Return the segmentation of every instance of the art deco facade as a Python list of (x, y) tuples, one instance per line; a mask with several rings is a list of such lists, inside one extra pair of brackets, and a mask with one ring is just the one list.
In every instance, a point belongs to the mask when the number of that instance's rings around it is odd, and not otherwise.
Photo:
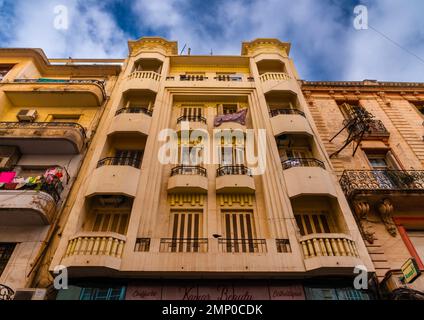
[[(302, 93), (293, 61), (289, 57), (290, 45), (274, 39), (260, 39), (242, 44), (241, 56), (178, 56), (177, 44), (160, 38), (143, 38), (129, 43), (129, 54), (96, 136), (92, 157), (81, 175), (83, 180), (63, 230), (50, 268), (60, 265), (66, 266), (72, 283), (72, 290), (61, 290), (57, 299), (206, 299), (256, 298), (260, 299), (367, 298), (367, 294), (353, 289), (354, 267), (365, 264), (371, 276), (374, 270), (367, 250)], [(170, 128), (183, 137), (187, 122), (191, 129), (204, 129), (211, 137), (216, 129), (245, 133), (252, 128), (258, 137), (260, 129), (265, 130), (266, 169), (262, 175), (254, 175), (246, 162), (222, 160), (190, 167), (181, 156), (177, 164), (162, 164), (157, 157), (165, 142), (160, 140), (161, 131)], [(243, 134), (241, 148), (236, 139), (220, 143), (239, 159), (246, 159)], [(179, 150), (197, 148), (196, 141), (179, 138)]]
[[(362, 82), (303, 82), (302, 87), (308, 106), (328, 154), (334, 154), (331, 161), (338, 176), (342, 188), (348, 200), (364, 239), (382, 289), (390, 293), (404, 287), (424, 292), (424, 284), (422, 276), (411, 284), (404, 284), (401, 267), (410, 257), (414, 258), (419, 269), (424, 270), (424, 166), (424, 83), (390, 83), (367, 80)], [(365, 124), (368, 128), (362, 138), (350, 144), (348, 148), (335, 155), (350, 134), (356, 135)], [(346, 128), (334, 141), (330, 141), (345, 124)], [(365, 121), (356, 122), (361, 118), (365, 115)]]
[(19, 290), (32, 287), (32, 281), (45, 254), (50, 240), (57, 232), (60, 213), (65, 204), (99, 120), (120, 69), (118, 66), (88, 64), (67, 66), (59, 61), (52, 62), (47, 59), (42, 51), (37, 49), (0, 49), (0, 221), (0, 283), (2, 287), (2, 297), (9, 290), (13, 290), (16, 297), (42, 298), (45, 292), (29, 290), (25, 292)]

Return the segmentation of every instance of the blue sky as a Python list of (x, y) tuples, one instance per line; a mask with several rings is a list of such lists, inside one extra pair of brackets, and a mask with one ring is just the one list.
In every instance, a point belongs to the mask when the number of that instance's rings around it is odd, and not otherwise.
[[(276, 37), (292, 43), (292, 55), (302, 79), (311, 80), (354, 80), (373, 79), (391, 81), (424, 81), (424, 20), (422, 16), (424, 9), (424, 1), (420, 0), (258, 0), (102, 0), (0, 0), (0, 47), (41, 47), (50, 58), (65, 57), (82, 58), (125, 57), (127, 53), (127, 40), (149, 35), (158, 35), (179, 42), (180, 50), (185, 44), (192, 49), (192, 54), (209, 54), (211, 50), (216, 54), (240, 54), (241, 42), (260, 37)], [(354, 7), (359, 4), (367, 5), (371, 29), (358, 31), (353, 27)], [(57, 14), (53, 11), (57, 5), (64, 5), (68, 10), (69, 25), (67, 30), (58, 30), (53, 26)], [(390, 41), (374, 30), (378, 30), (397, 44)]]

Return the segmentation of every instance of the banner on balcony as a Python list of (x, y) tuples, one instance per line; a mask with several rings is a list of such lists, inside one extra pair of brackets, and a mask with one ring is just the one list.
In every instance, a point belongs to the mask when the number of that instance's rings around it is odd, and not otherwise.
[(245, 125), (246, 120), (247, 112), (248, 109), (244, 109), (236, 113), (221, 115), (216, 116), (214, 122), (214, 126), (217, 127), (221, 125), (222, 123), (227, 122), (236, 122)]
[(206, 283), (197, 284), (198, 283), (185, 283), (169, 285), (151, 284), (146, 283), (142, 284), (131, 284), (127, 287), (126, 296), (126, 300), (177, 300), (181, 301), (196, 300), (207, 300), (230, 301), (237, 300), (241, 301), (256, 300), (305, 300), (304, 290), (302, 285), (285, 284), (249, 283), (238, 283), (226, 282), (210, 284)]

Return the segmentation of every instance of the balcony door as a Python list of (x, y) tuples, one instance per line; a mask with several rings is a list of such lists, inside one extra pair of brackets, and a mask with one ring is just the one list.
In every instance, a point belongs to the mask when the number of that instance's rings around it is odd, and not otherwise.
[(143, 151), (141, 150), (116, 150), (115, 155), (113, 161), (113, 165), (127, 165), (139, 168), (140, 167), (143, 155)]
[(256, 237), (256, 234), (254, 226), (253, 215), (252, 211), (223, 211), (224, 219), (225, 232), (226, 244), (226, 252), (255, 252), (256, 250), (253, 241)]
[(117, 210), (113, 208), (108, 209), (103, 207), (101, 210), (95, 210), (95, 219), (94, 224), (92, 230), (94, 232), (113, 232), (125, 235), (127, 230), (130, 213), (130, 210)]
[(181, 111), (181, 116), (189, 120), (192, 119), (196, 119), (202, 117), (203, 117), (203, 107), (201, 106), (182, 106)]
[(0, 276), (1, 276), (7, 265), (12, 255), (16, 245), (15, 243), (0, 243)]
[(328, 220), (328, 214), (324, 213), (295, 213), (295, 218), (301, 234), (303, 236), (313, 234), (332, 233), (332, 229)]
[(171, 252), (199, 252), (199, 240), (202, 235), (202, 211), (178, 211), (171, 213), (172, 229), (172, 239)]
[(396, 176), (393, 172), (393, 170), (399, 170), (399, 166), (397, 165), (396, 161), (390, 151), (385, 150), (383, 151), (367, 151), (366, 154), (367, 157), (372, 170), (372, 174), (378, 184), (380, 189), (395, 189), (397, 185), (397, 181)]

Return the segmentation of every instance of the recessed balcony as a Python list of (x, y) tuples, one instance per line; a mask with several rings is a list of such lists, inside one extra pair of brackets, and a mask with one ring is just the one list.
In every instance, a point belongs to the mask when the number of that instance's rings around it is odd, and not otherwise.
[(207, 193), (208, 189), (208, 184), (207, 171), (205, 168), (198, 166), (177, 166), (171, 170), (171, 175), (168, 181), (168, 193)]
[(119, 133), (140, 133), (145, 135), (149, 134), (151, 124), (152, 110), (142, 107), (131, 107), (129, 108), (121, 108), (116, 111), (115, 116), (109, 129), (108, 134)]
[(68, 267), (97, 268), (101, 269), (104, 268), (118, 270), (120, 269), (122, 256), (126, 240), (126, 236), (113, 232), (81, 232), (69, 239), (65, 255), (62, 260), (62, 264)]
[(313, 136), (312, 130), (305, 116), (304, 112), (297, 109), (284, 108), (286, 109), (273, 109), (270, 111), (271, 123), (274, 135), (274, 136), (278, 136), (282, 134), (307, 134)]
[(420, 170), (360, 170), (356, 171), (350, 170), (346, 170), (343, 174), (340, 180), (340, 184), (345, 194), (348, 199), (353, 199), (360, 196), (365, 197), (378, 197), (390, 195), (395, 196), (399, 198), (404, 197), (410, 199), (412, 195), (424, 196), (424, 171)]
[(312, 234), (301, 237), (299, 241), (302, 249), (306, 268), (309, 272), (311, 270), (325, 268), (332, 269), (336, 272), (342, 268), (346, 268), (351, 269), (358, 265), (362, 265), (363, 263), (360, 258), (356, 244), (349, 235), (332, 233), (328, 234)]
[(283, 173), (288, 191), (289, 197), (293, 198), (304, 195), (329, 195), (337, 198), (337, 193), (333, 181), (329, 172), (325, 170), (325, 166), (323, 162), (319, 160), (311, 158), (291, 158), (282, 162), (283, 169)]
[(92, 174), (87, 188), (86, 197), (90, 197), (98, 195), (124, 195), (133, 198), (136, 196), (140, 174), (141, 160), (134, 158), (122, 158), (108, 157), (99, 161), (97, 167)]
[(297, 92), (296, 85), (296, 81), (293, 80), (288, 73), (284, 72), (266, 72), (261, 74), (259, 78), (261, 82), (264, 93), (267, 93), (273, 91), (286, 91)]
[(189, 129), (190, 131), (195, 130), (207, 130), (207, 121), (205, 117), (201, 116), (182, 116), (177, 119), (177, 126), (176, 131), (180, 131), (184, 128), (183, 127), (182, 123), (187, 122), (189, 123)]
[(3, 90), (11, 102), (18, 107), (49, 107), (68, 107), (72, 108), (79, 107), (94, 107), (101, 106), (107, 97), (103, 81), (87, 79), (82, 80), (74, 79), (56, 79), (41, 78), (37, 79), (15, 79), (14, 82), (10, 82), (3, 86)]
[(84, 146), (86, 137), (85, 129), (77, 123), (55, 122), (0, 122), (0, 144), (7, 146), (18, 146), (22, 154), (77, 154), (81, 152)]
[(161, 78), (160, 74), (154, 71), (134, 71), (127, 77), (123, 85), (123, 91), (124, 93), (131, 90), (138, 90), (142, 89), (145, 90), (149, 90), (153, 92), (157, 92), (158, 91)]
[(250, 169), (243, 165), (231, 165), (227, 166), (222, 166), (217, 169), (216, 177), (216, 189), (217, 193), (255, 193), (255, 186), (254, 179), (250, 171)]

